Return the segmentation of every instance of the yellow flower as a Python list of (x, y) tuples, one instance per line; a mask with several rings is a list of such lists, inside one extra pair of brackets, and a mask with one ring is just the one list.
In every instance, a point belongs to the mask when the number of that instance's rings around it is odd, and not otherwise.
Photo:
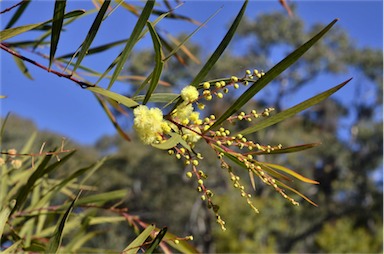
[(199, 140), (201, 139), (201, 132), (199, 128), (197, 127), (193, 127), (192, 130), (184, 128), (183, 127), (183, 132), (186, 138), (187, 143), (188, 142), (195, 143)]
[(174, 112), (175, 117), (179, 119), (181, 121), (188, 120), (193, 111), (193, 107), (192, 104), (187, 104), (185, 101), (178, 106)]
[(155, 142), (160, 140), (165, 127), (164, 124), (163, 115), (162, 111), (158, 108), (153, 108), (149, 109), (147, 106), (141, 105), (134, 109), (133, 114), (134, 112), (134, 127), (138, 135), (142, 141), (146, 144), (151, 144)]
[(183, 88), (181, 92), (181, 96), (184, 101), (189, 102), (193, 102), (197, 100), (199, 95), (199, 93), (196, 87), (192, 86), (188, 86), (184, 88)]

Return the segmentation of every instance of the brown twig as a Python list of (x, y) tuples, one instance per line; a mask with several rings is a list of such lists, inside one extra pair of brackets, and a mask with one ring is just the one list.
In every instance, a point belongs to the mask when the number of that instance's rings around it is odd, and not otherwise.
[(48, 72), (50, 72), (60, 77), (63, 77), (72, 81), (76, 83), (82, 88), (94, 87), (96, 85), (92, 84), (89, 84), (85, 82), (79, 80), (73, 77), (69, 74), (64, 74), (60, 72), (47, 68), (47, 67), (40, 64), (35, 61), (23, 56), (6, 46), (6, 44), (2, 43), (0, 43), (0, 48), (11, 54), (16, 57), (20, 58), (22, 60), (30, 63)]
[(6, 10), (1, 11), (0, 14), (6, 13), (7, 12), (20, 5), (24, 3), (26, 1), (24, 0), (10, 7), (5, 9)]

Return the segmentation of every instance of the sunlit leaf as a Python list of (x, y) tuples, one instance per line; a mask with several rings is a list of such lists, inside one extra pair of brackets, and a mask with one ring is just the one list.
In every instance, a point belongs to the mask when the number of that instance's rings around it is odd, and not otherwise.
[(324, 35), (326, 34), (337, 21), (336, 19), (333, 21), (315, 36), (298, 48), (277, 64), (271, 69), (262, 77), (255, 82), (222, 114), (211, 127), (211, 129), (218, 127), (222, 123), (229, 117), (237, 111), (249, 101), (256, 94), (274, 79), (290, 66), (294, 63), (307, 51)]
[(167, 227), (164, 227), (158, 232), (155, 238), (148, 247), (145, 252), (146, 253), (154, 253), (156, 249), (159, 245), (164, 237), (167, 231)]
[(199, 253), (199, 252), (192, 244), (187, 241), (179, 241), (177, 244), (173, 241), (178, 238), (177, 237), (176, 235), (170, 233), (166, 233), (164, 240), (165, 241), (172, 247), (177, 250), (181, 253)]
[(53, 19), (52, 20), (52, 26), (51, 41), (49, 59), (49, 64), (48, 68), (50, 68), (52, 64), (55, 55), (62, 30), (62, 28), (64, 17), (66, 4), (66, 0), (56, 0), (55, 2)]
[(145, 230), (128, 245), (123, 251), (123, 253), (128, 254), (136, 254), (139, 250), (141, 246), (150, 235), (153, 231), (155, 228), (155, 226), (153, 225), (149, 225)]
[[(167, 103), (174, 100), (179, 97), (179, 94), (171, 93), (153, 93), (150, 98), (149, 101), (150, 102)], [(139, 95), (132, 98), (134, 101), (141, 102), (144, 100), (144, 95)]]
[(254, 125), (239, 132), (244, 135), (250, 134), (282, 121), (320, 102), (324, 100), (337, 91), (347, 84), (351, 79), (350, 79), (330, 89), (311, 98), (290, 108), (270, 117), (266, 118), (262, 121)]
[(89, 87), (85, 89), (92, 91), (92, 92), (100, 94), (116, 101), (117, 102), (122, 104), (127, 107), (132, 108), (138, 106), (139, 104), (133, 100), (127, 97), (117, 93), (112, 92), (108, 90), (104, 89), (100, 87)]
[(290, 169), (280, 165), (264, 162), (259, 162), (260, 164), (269, 166), (270, 167), (284, 172), (304, 182), (314, 184), (319, 184), (319, 182), (313, 180), (305, 177)]
[(311, 200), (303, 194), (296, 190), (277, 180), (276, 179), (276, 184), (279, 186), (289, 190), (297, 194), (311, 204), (317, 207), (318, 205)]

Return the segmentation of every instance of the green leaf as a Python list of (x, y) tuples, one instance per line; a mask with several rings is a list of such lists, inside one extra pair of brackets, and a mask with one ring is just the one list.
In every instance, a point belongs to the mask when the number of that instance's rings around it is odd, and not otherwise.
[(180, 135), (176, 133), (170, 133), (171, 137), (172, 138), (170, 138), (164, 142), (159, 144), (152, 144), (153, 147), (163, 150), (167, 150), (174, 147), (178, 144), (183, 142), (184, 141)]
[(79, 52), (75, 66), (72, 71), (72, 73), (76, 71), (81, 62), (87, 53), (98, 31), (105, 14), (108, 9), (109, 6), (111, 1), (109, 0), (105, 0), (107, 1), (104, 1), (92, 25), (89, 30), (87, 35), (83, 43), (82, 44), (80, 52)]
[[(180, 96), (178, 95), (180, 94), (170, 93), (153, 93), (150, 98), (149, 101), (149, 102), (166, 103), (173, 101)], [(132, 98), (134, 101), (141, 102), (143, 101), (145, 96), (143, 95), (139, 95)]]
[(271, 69), (262, 77), (252, 84), (252, 86), (247, 89), (247, 91), (242, 94), (216, 121), (209, 129), (212, 129), (218, 126), (222, 123), (229, 117), (237, 111), (251, 99), (256, 94), (274, 79), (290, 66), (294, 63), (307, 51), (324, 35), (325, 35), (337, 21), (337, 18), (333, 21), (321, 31), (311, 39), (298, 48), (277, 64)]
[[(3, 41), (23, 33), (37, 28), (46, 24), (52, 22), (52, 19), (45, 22), (37, 23), (38, 24), (33, 24), (11, 28), (0, 31), (0, 41)], [(85, 11), (81, 10), (74, 10), (76, 11), (72, 11), (64, 15), (64, 18), (68, 18), (75, 17), (81, 15), (85, 13)]]
[(94, 225), (108, 223), (115, 223), (119, 222), (126, 221), (126, 218), (122, 216), (106, 216), (104, 217), (93, 217), (89, 219), (89, 225)]
[(53, 235), (48, 244), (47, 248), (45, 252), (48, 253), (57, 253), (62, 241), (62, 235), (64, 228), (69, 216), (73, 209), (76, 201), (77, 201), (81, 193), (81, 190), (76, 197), (71, 203), (71, 205), (70, 205), (61, 219), (59, 224), (57, 226)]
[(0, 212), (0, 239), (1, 239), (6, 222), (7, 222), (12, 210), (16, 204), (16, 200), (11, 200), (11, 203), (10, 201), (9, 206), (4, 206)]
[(162, 54), (161, 44), (160, 40), (151, 22), (147, 21), (147, 25), (150, 32), (153, 43), (155, 55), (155, 66), (151, 76), (151, 80), (150, 85), (147, 90), (143, 103), (145, 105), (149, 100), (152, 94), (156, 88), (160, 79), (160, 78), (163, 68), (164, 63), (162, 59), (163, 53)]
[(26, 66), (23, 60), (22, 61), (19, 57), (13, 56), (13, 58), (16, 63), (16, 64), (20, 70), (28, 79), (33, 80), (33, 79)]
[(282, 171), (304, 182), (314, 184), (318, 184), (320, 183), (316, 181), (305, 177), (290, 169), (280, 165), (269, 163), (263, 162), (259, 162), (259, 164), (265, 165), (269, 167), (274, 168), (274, 169)]
[(195, 77), (191, 83), (190, 85), (196, 86), (203, 81), (203, 80), (218, 60), (222, 54), (229, 44), (233, 37), (244, 14), (248, 1), (245, 1), (237, 16), (231, 26), (227, 33), (207, 62), (205, 64), (200, 71)]
[(7, 29), (13, 26), (17, 21), (23, 13), (27, 7), (30, 3), (32, 1), (23, 1), (21, 5), (18, 8), (14, 14), (5, 27), (5, 29)]
[(37, 180), (39, 180), (43, 175), (47, 174), (61, 165), (66, 161), (73, 155), (75, 151), (72, 151), (60, 160), (48, 166), (47, 167), (48, 163), (52, 157), (52, 155), (48, 155), (44, 157), (44, 158), (40, 164), (30, 177), (28, 179), (27, 183), (22, 187), (21, 187), (16, 196), (16, 204), (12, 211), (12, 213), (19, 209), (24, 203), (26, 201), (27, 197), (34, 186)]
[(330, 89), (311, 98), (290, 108), (270, 117), (269, 117), (253, 126), (252, 126), (241, 131), (238, 133), (245, 135), (255, 132), (282, 121), (320, 102), (324, 100), (337, 91), (347, 84), (351, 79), (350, 79)]
[(145, 6), (127, 42), (126, 45), (121, 54), (118, 58), (115, 70), (113, 74), (107, 89), (109, 90), (112, 86), (116, 80), (123, 68), (126, 61), (134, 46), (137, 42), (142, 31), (150, 15), (152, 10), (155, 3), (155, 1), (147, 1)]
[(187, 241), (180, 241), (180, 242), (176, 244), (173, 239), (177, 239), (176, 235), (169, 233), (167, 233), (164, 238), (164, 241), (168, 241), (166, 242), (175, 249), (181, 252), (182, 253), (199, 253), (199, 251)]
[(56, 0), (55, 2), (53, 19), (52, 20), (52, 27), (51, 40), (50, 49), (49, 64), (48, 68), (50, 69), (51, 66), (56, 52), (58, 43), (59, 41), (63, 23), (65, 11), (66, 4), (66, 0)]
[(132, 108), (138, 106), (139, 104), (133, 100), (129, 98), (124, 96), (117, 93), (112, 92), (108, 90), (104, 89), (100, 87), (89, 87), (85, 89), (92, 91), (92, 92), (100, 94), (109, 98), (116, 101), (116, 102), (124, 105), (127, 107)]
[(146, 253), (154, 253), (159, 245), (166, 234), (167, 230), (167, 227), (163, 227), (158, 233), (155, 238), (145, 252)]
[(149, 225), (146, 229), (127, 246), (122, 252), (125, 254), (136, 254), (139, 250), (140, 248), (147, 238), (148, 238), (155, 228), (155, 226), (153, 225)]
[(317, 204), (315, 203), (303, 194), (296, 190), (277, 180), (276, 179), (276, 183), (277, 185), (287, 189), (297, 194), (311, 204), (317, 207)]
[(120, 199), (124, 198), (127, 194), (127, 190), (115, 190), (117, 191), (112, 191), (98, 194), (87, 196), (80, 199), (77, 202), (78, 205), (89, 204), (97, 204), (101, 205), (108, 201)]

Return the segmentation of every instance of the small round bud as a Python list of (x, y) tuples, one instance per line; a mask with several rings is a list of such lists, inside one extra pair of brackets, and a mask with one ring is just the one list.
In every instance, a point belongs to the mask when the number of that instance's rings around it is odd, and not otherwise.
[(186, 175), (188, 178), (192, 178), (193, 175), (192, 172), (187, 172)]
[(208, 82), (204, 82), (203, 87), (205, 89), (209, 89), (210, 87), (210, 83)]

